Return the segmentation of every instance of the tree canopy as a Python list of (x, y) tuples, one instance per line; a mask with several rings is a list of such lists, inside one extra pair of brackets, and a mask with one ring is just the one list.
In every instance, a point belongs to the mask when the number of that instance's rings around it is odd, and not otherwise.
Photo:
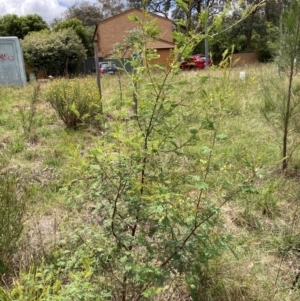
[(53, 31), (57, 32), (66, 29), (72, 28), (78, 36), (80, 39), (88, 54), (90, 57), (93, 53), (92, 37), (91, 37), (89, 32), (86, 27), (83, 26), (82, 21), (81, 21), (76, 18), (72, 18), (61, 22), (56, 25), (53, 29)]
[(278, 25), (279, 15), (278, 5), (274, 1), (268, 0), (262, 4), (262, 2), (258, 0), (249, 0), (237, 7), (233, 6), (233, 12), (225, 17), (222, 24), (222, 29), (226, 31), (215, 37), (211, 44), (214, 51), (221, 52), (232, 45), (235, 45), (235, 52), (249, 52), (254, 51), (258, 53), (259, 59), (263, 61), (271, 59), (271, 50), (270, 46), (276, 37), (274, 34)]
[(42, 17), (36, 14), (29, 14), (25, 16), (20, 17), (14, 14), (8, 14), (0, 18), (0, 36), (16, 36), (20, 39), (24, 38), (28, 33), (33, 32), (44, 30), (49, 28), (46, 22), (42, 18)]
[(52, 21), (50, 25), (54, 26), (63, 21), (75, 18), (82, 21), (83, 26), (94, 26), (102, 20), (117, 14), (121, 12), (126, 9), (126, 5), (124, 4), (122, 0), (100, 0), (96, 3), (92, 4), (86, 0), (81, 2), (77, 2), (68, 8), (63, 14), (61, 18), (57, 18)]
[(224, 8), (226, 1), (222, 0), (197, 0), (187, 1), (165, 0), (148, 0), (142, 1), (132, 0), (128, 0), (128, 4), (130, 7), (141, 8), (147, 9), (150, 12), (159, 14), (164, 16), (167, 18), (171, 18), (176, 21), (176, 20), (181, 19), (185, 21), (187, 25), (186, 26), (187, 31), (194, 29), (197, 22), (199, 14), (206, 8), (204, 7), (209, 7), (212, 14), (218, 12)]
[(55, 26), (60, 22), (75, 18), (81, 21), (83, 26), (94, 26), (97, 22), (98, 24), (99, 20), (103, 19), (103, 14), (101, 10), (101, 7), (97, 4), (91, 4), (90, 2), (86, 1), (79, 2), (77, 2), (68, 8), (63, 14), (61, 18), (57, 18), (52, 21), (50, 25)]

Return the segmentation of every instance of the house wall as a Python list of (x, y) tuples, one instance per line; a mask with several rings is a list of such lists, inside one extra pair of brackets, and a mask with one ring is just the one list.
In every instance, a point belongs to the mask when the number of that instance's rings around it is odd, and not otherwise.
[(158, 49), (157, 52), (158, 53), (160, 57), (157, 59), (151, 60), (151, 63), (154, 64), (164, 65), (165, 66), (170, 67), (171, 59), (171, 50), (173, 49)]
[(98, 23), (97, 30), (96, 34), (95, 39), (98, 39), (98, 57), (105, 57), (109, 56), (115, 44), (123, 42), (123, 37), (127, 35), (129, 31), (135, 28), (139, 28), (138, 24), (128, 19), (128, 15), (134, 14), (140, 19), (145, 21), (150, 20), (156, 19), (157, 24), (161, 32), (159, 38), (172, 43), (173, 42), (172, 35), (172, 21), (162, 17), (151, 14), (149, 16), (145, 17), (141, 10), (132, 10), (125, 12)]

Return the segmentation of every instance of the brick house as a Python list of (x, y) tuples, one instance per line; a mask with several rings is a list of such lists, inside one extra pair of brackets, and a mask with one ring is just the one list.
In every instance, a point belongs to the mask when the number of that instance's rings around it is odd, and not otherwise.
[[(128, 35), (129, 31), (139, 28), (139, 25), (128, 18), (129, 14), (134, 14), (141, 20), (147, 21), (155, 19), (156, 23), (160, 30), (160, 34), (157, 40), (155, 40), (148, 44), (147, 47), (156, 49), (160, 59), (154, 60), (154, 63), (158, 63), (167, 66), (169, 65), (172, 50), (175, 46), (172, 36), (172, 21), (164, 17), (150, 13), (145, 16), (141, 10), (133, 8), (125, 11), (115, 16), (109, 18), (98, 23), (96, 26), (94, 34), (94, 42), (98, 44), (98, 57), (102, 60), (109, 58), (114, 47), (118, 43), (123, 43), (123, 38)], [(131, 54), (128, 51), (123, 58), (129, 58)]]

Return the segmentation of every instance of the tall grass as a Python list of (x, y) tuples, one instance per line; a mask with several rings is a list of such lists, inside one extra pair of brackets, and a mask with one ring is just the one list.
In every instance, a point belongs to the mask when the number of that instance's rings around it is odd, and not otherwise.
[[(242, 194), (232, 199), (222, 210), (222, 222), (217, 229), (231, 236), (231, 251), (224, 254), (218, 261), (211, 264), (209, 269), (200, 271), (203, 281), (199, 286), (199, 300), (261, 300), (298, 300), (300, 296), (297, 282), (299, 239), (300, 227), (298, 215), (299, 209), (299, 176), (296, 168), (299, 164), (300, 153), (297, 149), (294, 154), (293, 164), (295, 172), (284, 178), (279, 171), (281, 164), (280, 147), (281, 137), (269, 127), (260, 112), (262, 98), (261, 83), (277, 72), (273, 64), (228, 70), (211, 70), (196, 72), (180, 72), (177, 76), (186, 82), (181, 88), (190, 99), (188, 105), (196, 108), (201, 111), (202, 88), (211, 92), (210, 100), (212, 105), (225, 72), (227, 72), (227, 85), (232, 88), (230, 94), (218, 96), (227, 98), (226, 113), (222, 116), (220, 126), (221, 134), (218, 138), (216, 152), (217, 161), (213, 168), (212, 178), (216, 195), (223, 192), (227, 187), (244, 181), (247, 185), (241, 185)], [(46, 214), (50, 215), (59, 211), (63, 217), (67, 213), (66, 223), (61, 223), (67, 233), (70, 228), (77, 228), (80, 218), (72, 215), (72, 207), (81, 205), (78, 200), (72, 199), (65, 203), (64, 192), (66, 183), (77, 184), (84, 183), (83, 178), (86, 168), (86, 157), (92, 145), (97, 145), (100, 132), (95, 132), (89, 128), (83, 128), (78, 131), (67, 131), (53, 109), (45, 102), (46, 89), (63, 84), (61, 80), (41, 87), (41, 99), (37, 106), (36, 117), (40, 116), (41, 123), (36, 132), (38, 138), (34, 146), (26, 142), (18, 152), (14, 151), (13, 142), (22, 138), (22, 124), (17, 107), (30, 98), (31, 86), (22, 89), (0, 88), (3, 105), (0, 118), (0, 136), (1, 158), (9, 168), (19, 166), (19, 171), (25, 175), (32, 188), (29, 199), (33, 202), (30, 211), (35, 220)], [(125, 77), (121, 76), (120, 80), (116, 77), (102, 77), (103, 101), (103, 109), (106, 125), (127, 119), (124, 107), (132, 101), (132, 93), (121, 95), (124, 106), (120, 106), (120, 95), (119, 84), (125, 88), (129, 83)], [(184, 300), (179, 296), (187, 296), (188, 292), (179, 276), (175, 286), (172, 281), (157, 294), (157, 301), (168, 297), (172, 300)], [(102, 210), (91, 203), (87, 209), (82, 208), (81, 218), (89, 220), (93, 217), (92, 211)], [(19, 280), (20, 285), (36, 285), (29, 276), (22, 276)], [(95, 79), (91, 77), (86, 79), (90, 86), (95, 85)], [(241, 80), (239, 76), (241, 71), (246, 71), (246, 80)], [(67, 252), (69, 244), (62, 244), (63, 252)], [(189, 96), (189, 90), (196, 88), (198, 92)], [(79, 184), (77, 188), (78, 194), (85, 192)], [(26, 225), (28, 232), (32, 224), (29, 220)], [(28, 160), (29, 154), (34, 154), (34, 160)], [(185, 117), (197, 119), (197, 114)], [(196, 153), (200, 151), (196, 147), (190, 151)], [(42, 266), (38, 272), (46, 273)], [(20, 289), (16, 281), (14, 289)], [(171, 162), (165, 161), (166, 169)], [(91, 259), (87, 258), (87, 269)], [(75, 273), (74, 279), (81, 276)], [(91, 279), (88, 286), (94, 284)], [(51, 167), (43, 173), (44, 168)], [(47, 268), (52, 265), (51, 260)], [(36, 176), (42, 181), (38, 182)]]

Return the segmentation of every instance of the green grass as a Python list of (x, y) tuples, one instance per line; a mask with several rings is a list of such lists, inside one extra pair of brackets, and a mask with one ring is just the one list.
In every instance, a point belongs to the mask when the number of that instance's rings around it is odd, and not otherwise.
[[(202, 88), (212, 93), (211, 105), (216, 97), (226, 97), (226, 107), (219, 125), (219, 131), (226, 139), (218, 141), (215, 150), (216, 162), (210, 176), (212, 180), (216, 198), (228, 186), (233, 186), (254, 176), (251, 189), (234, 197), (223, 207), (221, 216), (222, 222), (218, 230), (230, 235), (232, 252), (228, 251), (210, 266), (210, 270), (205, 271), (206, 281), (203, 286), (207, 293), (201, 300), (255, 300), (259, 301), (280, 300), (299, 300), (300, 294), (296, 289), (290, 293), (298, 266), (300, 241), (299, 202), (300, 191), (298, 171), (299, 167), (300, 150), (295, 151), (291, 165), (295, 170), (290, 177), (285, 177), (280, 173), (281, 161), (281, 136), (271, 129), (259, 111), (262, 101), (260, 82), (276, 72), (273, 65), (259, 65), (243, 69), (246, 73), (246, 80), (242, 81), (239, 77), (240, 69), (225, 70), (229, 73), (225, 84), (232, 89), (227, 95), (218, 95), (216, 88), (223, 80), (223, 70), (215, 70), (180, 73), (177, 79), (187, 82), (182, 86), (182, 95), (187, 95), (188, 91), (197, 87), (197, 92), (190, 96), (187, 106), (195, 107), (195, 113), (187, 118), (200, 122), (198, 114), (201, 114)], [(0, 118), (0, 167), (10, 169), (19, 174), (30, 191), (28, 198), (29, 209), (26, 233), (31, 237), (29, 241), (31, 248), (21, 247), (17, 258), (27, 258), (20, 264), (26, 272), (28, 266), (45, 255), (40, 245), (41, 241), (47, 241), (46, 237), (58, 234), (51, 228), (41, 231), (42, 238), (34, 237), (33, 226), (36, 220), (42, 223), (45, 216), (58, 217), (60, 223), (57, 227), (68, 228), (68, 223), (62, 220), (70, 213), (73, 223), (80, 219), (73, 216), (72, 209), (77, 205), (71, 200), (66, 201), (65, 192), (70, 183), (82, 194), (81, 188), (76, 186), (77, 181), (81, 181), (86, 167), (86, 157), (93, 146), (97, 145), (98, 140), (103, 134), (102, 130), (90, 127), (77, 130), (67, 130), (51, 107), (44, 100), (44, 94), (50, 83), (41, 87), (41, 93), (37, 104), (34, 127), (30, 133), (24, 133), (18, 107), (28, 108), (33, 86), (29, 85), (23, 88), (0, 88), (1, 105)], [(119, 116), (124, 109), (120, 102), (119, 79), (114, 77), (102, 77), (103, 99), (103, 109), (106, 116), (106, 127), (110, 127)], [(130, 102), (132, 94), (125, 88), (129, 85), (126, 78), (121, 77), (121, 85), (123, 90), (123, 102)], [(178, 294), (187, 292), (179, 284), (174, 289)], [(22, 257), (22, 253), (33, 252), (33, 262), (26, 256)], [(189, 152), (197, 154), (199, 150), (197, 146), (190, 148)], [(163, 300), (164, 290), (168, 296), (166, 287), (156, 300)], [(165, 167), (173, 161), (166, 157)], [(57, 247), (52, 245), (46, 250)], [(178, 142), (184, 138), (178, 136)], [(182, 158), (183, 170), (185, 162)], [(96, 81), (91, 77), (90, 82)]]

